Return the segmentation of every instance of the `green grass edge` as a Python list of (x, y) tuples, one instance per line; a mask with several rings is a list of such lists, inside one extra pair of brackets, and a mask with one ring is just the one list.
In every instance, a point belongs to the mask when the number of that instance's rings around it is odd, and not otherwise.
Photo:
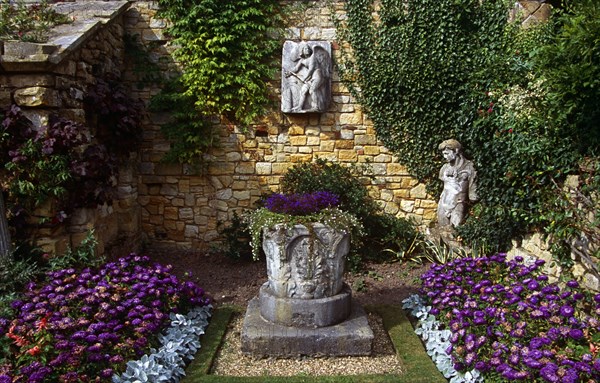
[(396, 351), (397, 357), (405, 367), (405, 373), (401, 375), (402, 379), (397, 382), (408, 382), (446, 383), (447, 381), (435, 365), (426, 351), (421, 340), (415, 332), (413, 327), (401, 306), (397, 305), (375, 305), (366, 307), (367, 310), (379, 314), (383, 321), (384, 328), (388, 333)]
[(237, 306), (228, 306), (218, 307), (213, 311), (209, 325), (200, 340), (201, 348), (186, 370), (186, 375), (180, 382), (185, 383), (207, 382), (224, 383), (258, 382), (287, 383), (319, 382), (326, 383), (421, 383), (446, 383), (447, 381), (437, 369), (426, 352), (421, 342), (401, 307), (396, 305), (374, 305), (365, 307), (367, 311), (374, 312), (381, 316), (383, 324), (393, 343), (398, 357), (406, 372), (402, 374), (333, 376), (295, 376), (273, 377), (269, 376), (251, 377), (238, 377), (210, 375), (210, 370), (219, 350), (220, 345), (225, 335), (229, 323), (233, 315), (237, 313), (243, 313), (244, 309)]

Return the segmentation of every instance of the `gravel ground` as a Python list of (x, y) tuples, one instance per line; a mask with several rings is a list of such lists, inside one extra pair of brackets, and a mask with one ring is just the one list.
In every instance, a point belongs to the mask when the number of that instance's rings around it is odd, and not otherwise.
[(279, 358), (268, 358), (258, 359), (241, 353), (240, 335), (243, 319), (243, 314), (237, 314), (230, 324), (213, 368), (212, 373), (216, 375), (233, 376), (285, 376), (304, 375), (308, 376), (333, 375), (382, 374), (402, 374), (402, 366), (396, 357), (392, 343), (384, 329), (380, 317), (374, 314), (369, 314), (368, 319), (375, 336), (372, 355), (361, 357), (323, 357), (315, 358), (307, 357), (287, 359)]

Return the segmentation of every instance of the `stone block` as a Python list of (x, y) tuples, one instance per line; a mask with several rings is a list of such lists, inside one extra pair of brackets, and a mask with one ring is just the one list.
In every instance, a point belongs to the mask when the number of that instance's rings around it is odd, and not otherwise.
[(320, 141), (320, 137), (314, 136), (309, 136), (311, 137), (307, 137), (306, 144), (306, 145), (311, 146), (315, 146), (319, 145)]
[(297, 146), (299, 146), (306, 145), (307, 139), (307, 137), (305, 136), (293, 136), (289, 138), (290, 145)]
[(398, 163), (388, 163), (387, 167), (387, 171), (388, 175), (392, 176), (403, 175), (408, 175), (408, 172), (405, 166)]
[(306, 162), (310, 162), (312, 158), (312, 155), (310, 154), (292, 154), (290, 157), (290, 161), (293, 163), (299, 163)]
[(353, 113), (340, 113), (339, 118), (339, 124), (344, 125), (358, 125), (362, 124), (363, 120), (361, 112), (356, 111)]
[(355, 150), (340, 150), (338, 154), (339, 161), (342, 162), (355, 162), (357, 159), (357, 154)]
[(193, 220), (194, 214), (193, 209), (191, 208), (181, 208), (183, 209), (179, 209), (179, 219), (182, 220)]
[(354, 134), (355, 134), (353, 129), (347, 129), (345, 128), (340, 130), (340, 138), (344, 140), (353, 140), (354, 138)]
[(328, 140), (330, 141), (321, 141), (319, 146), (319, 150), (322, 151), (329, 152), (333, 152), (335, 148), (336, 144), (336, 142), (334, 141)]
[(381, 150), (380, 149), (378, 146), (374, 146), (368, 145), (366, 147), (365, 145), (363, 149), (365, 155), (374, 156), (375, 156), (379, 155)]
[(427, 197), (426, 187), (425, 184), (418, 184), (410, 190), (410, 195), (413, 199), (414, 198), (426, 199)]
[(54, 89), (36, 86), (34, 87), (22, 88), (15, 91), (14, 96), (15, 103), (20, 106), (31, 107), (37, 107), (41, 106), (50, 107), (60, 107), (60, 100), (58, 92)]
[(377, 142), (375, 135), (362, 134), (360, 135), (356, 134), (358, 135), (355, 135), (355, 144), (358, 145), (375, 145)]
[(254, 174), (255, 172), (255, 164), (252, 162), (240, 162), (236, 167), (236, 172), (240, 174)]
[(354, 141), (350, 140), (339, 140), (335, 141), (335, 148), (338, 149), (353, 149), (354, 147)]
[(317, 328), (305, 328), (284, 326), (269, 322), (260, 316), (260, 304), (257, 297), (250, 301), (243, 324), (241, 335), (242, 350), (244, 354), (260, 357), (270, 356), (283, 357), (296, 357), (304, 355), (315, 356), (365, 356), (371, 354), (374, 335), (368, 323), (366, 312), (357, 304), (352, 301), (350, 317), (343, 322), (332, 326)]
[(293, 125), (295, 126), (290, 126), (288, 133), (289, 136), (298, 135), (303, 135), (304, 133), (304, 128), (303, 126)]

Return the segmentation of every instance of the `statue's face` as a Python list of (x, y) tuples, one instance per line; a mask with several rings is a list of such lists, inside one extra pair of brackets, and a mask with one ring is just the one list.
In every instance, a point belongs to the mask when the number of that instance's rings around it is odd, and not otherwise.
[(309, 56), (310, 54), (310, 47), (307, 45), (305, 45), (302, 50), (302, 51), (305, 56)]
[(444, 158), (447, 162), (453, 162), (456, 158), (457, 154), (456, 153), (457, 151), (453, 149), (447, 147), (442, 150), (442, 154)]

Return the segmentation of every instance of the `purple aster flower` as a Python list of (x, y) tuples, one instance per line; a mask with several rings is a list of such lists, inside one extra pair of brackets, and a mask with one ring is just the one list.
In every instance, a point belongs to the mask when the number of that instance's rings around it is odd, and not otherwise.
[(547, 381), (552, 383), (559, 382), (560, 380), (559, 376), (557, 375), (558, 371), (558, 366), (551, 362), (548, 362), (540, 371), (540, 376), (546, 380)]
[(572, 329), (569, 331), (569, 335), (572, 339), (577, 340), (581, 339), (584, 335), (582, 330), (580, 329)]
[(561, 337), (561, 333), (558, 328), (553, 327), (548, 330), (547, 335), (550, 340), (555, 341)]
[(578, 282), (574, 280), (571, 280), (567, 282), (566, 285), (571, 288), (577, 288), (579, 287), (579, 283)]
[(527, 357), (523, 359), (524, 364), (528, 367), (532, 369), (538, 369), (542, 368), (545, 364), (541, 362), (536, 359), (530, 358), (531, 357)]
[(1, 374), (0, 377), (0, 383), (12, 383), (12, 378), (9, 376), (5, 374)]
[(534, 280), (527, 283), (527, 288), (534, 291), (538, 290), (540, 287), (539, 283), (536, 281)]
[(573, 307), (569, 305), (565, 305), (561, 307), (560, 308), (560, 315), (566, 318), (572, 317), (575, 311)]
[(578, 371), (574, 368), (567, 368), (563, 375), (561, 382), (566, 383), (577, 383), (581, 380), (579, 380), (579, 375)]

